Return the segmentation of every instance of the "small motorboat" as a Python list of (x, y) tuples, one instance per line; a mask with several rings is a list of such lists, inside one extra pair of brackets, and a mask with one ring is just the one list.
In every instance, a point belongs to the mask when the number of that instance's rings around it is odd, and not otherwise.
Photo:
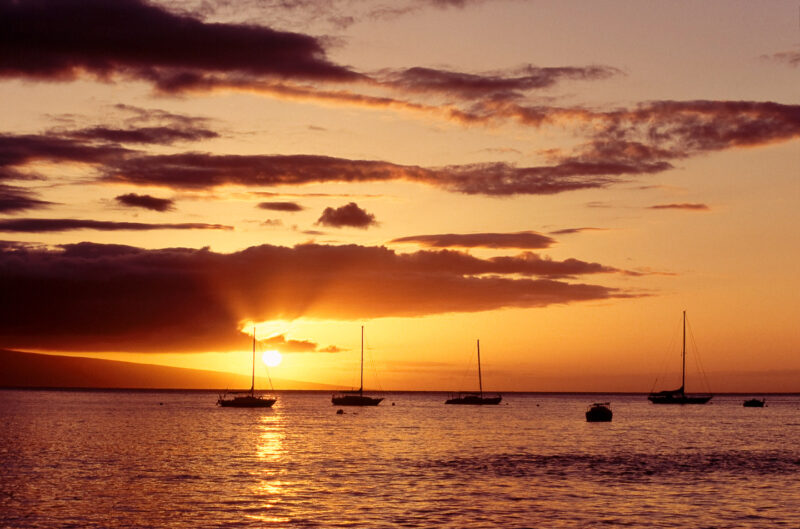
[(585, 413), (587, 422), (608, 422), (612, 421), (613, 414), (610, 408), (610, 403), (606, 402), (607, 403), (593, 403)]
[(743, 402), (743, 406), (746, 407), (756, 407), (760, 408), (765, 406), (765, 399), (761, 399), (751, 398), (753, 399), (748, 399)]

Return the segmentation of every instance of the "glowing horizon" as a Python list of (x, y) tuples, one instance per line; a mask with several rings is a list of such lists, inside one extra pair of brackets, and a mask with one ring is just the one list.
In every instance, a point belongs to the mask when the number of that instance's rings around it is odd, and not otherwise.
[[(249, 5), (234, 13), (222, 2), (148, 3), (132, 0), (113, 5), (69, 0), (38, 9), (25, 1), (0, 6), (0, 17), (18, 28), (0, 38), (0, 97), (7, 102), (0, 142), (0, 348), (243, 373), (254, 325), (260, 348), (282, 355), (272, 374), (311, 383), (351, 386), (359, 358), (359, 326), (365, 324), (370, 380), (394, 389), (459, 389), (474, 338), (486, 344), (485, 374), (488, 384), (533, 391), (557, 388), (647, 391), (658, 374), (681, 311), (687, 309), (712, 387), (799, 390), (800, 331), (792, 318), (800, 308), (797, 154), (800, 137), (799, 67), (795, 4), (784, 0), (763, 6), (711, 2), (689, 8), (683, 4), (637, 5), (618, 1), (580, 7), (507, 1), (401, 2), (390, 12), (372, 2), (319, 4), (314, 13), (281, 5)], [(118, 39), (107, 39), (121, 19), (130, 21)]]

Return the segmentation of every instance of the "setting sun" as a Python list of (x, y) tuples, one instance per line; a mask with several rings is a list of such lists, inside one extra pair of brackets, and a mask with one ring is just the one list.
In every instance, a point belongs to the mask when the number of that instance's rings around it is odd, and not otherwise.
[(276, 350), (266, 350), (262, 356), (262, 360), (264, 364), (270, 367), (276, 367), (281, 363), (282, 359), (282, 355)]

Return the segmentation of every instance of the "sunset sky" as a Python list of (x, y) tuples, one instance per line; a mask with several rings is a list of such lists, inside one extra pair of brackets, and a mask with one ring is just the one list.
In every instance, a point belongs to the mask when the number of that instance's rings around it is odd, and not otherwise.
[[(647, 391), (673, 385), (679, 372), (680, 311), (685, 309), (711, 391), (800, 391), (800, 81), (800, 16), (797, 1), (551, 2), (504, 0), (306, 0), (141, 2), (136, 0), (0, 0), (0, 348), (249, 373), (251, 329), (256, 324), (261, 350), (280, 350), (284, 361), (269, 371), (274, 378), (357, 387), (360, 326), (366, 326), (366, 387), (387, 390), (471, 390), (476, 338), (481, 340), (485, 388), (509, 391)], [(689, 388), (701, 390), (691, 358)]]

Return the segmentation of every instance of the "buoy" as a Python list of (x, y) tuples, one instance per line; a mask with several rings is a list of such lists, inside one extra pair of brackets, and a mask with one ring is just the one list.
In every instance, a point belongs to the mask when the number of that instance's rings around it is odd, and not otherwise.
[(391, 405), (394, 406), (395, 406), (395, 404), (393, 401)]

